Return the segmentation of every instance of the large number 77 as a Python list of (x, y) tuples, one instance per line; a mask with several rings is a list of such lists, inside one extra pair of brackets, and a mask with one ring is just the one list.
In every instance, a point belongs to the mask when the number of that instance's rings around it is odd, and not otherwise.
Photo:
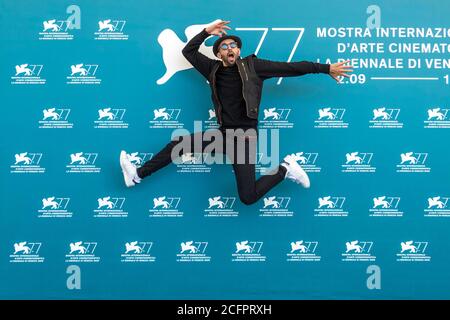
[[(289, 56), (287, 62), (291, 62), (292, 58), (294, 55), (300, 41), (303, 35), (305, 28), (271, 28), (272, 31), (295, 31), (299, 32), (298, 36), (296, 40)], [(269, 30), (269, 28), (237, 28), (234, 30), (239, 31), (262, 31), (263, 33), (257, 47), (255, 51), (255, 55), (257, 55), (264, 41)], [(280, 77), (277, 82), (278, 86), (284, 78)]]

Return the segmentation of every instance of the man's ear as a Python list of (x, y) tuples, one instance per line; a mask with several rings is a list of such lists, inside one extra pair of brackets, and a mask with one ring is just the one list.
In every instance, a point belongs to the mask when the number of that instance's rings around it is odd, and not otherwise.
[(221, 53), (219, 52), (218, 51), (217, 56), (220, 60), (221, 58)]

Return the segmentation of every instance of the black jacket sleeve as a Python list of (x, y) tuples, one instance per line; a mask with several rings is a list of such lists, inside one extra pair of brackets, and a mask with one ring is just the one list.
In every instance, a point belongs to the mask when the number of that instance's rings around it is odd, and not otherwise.
[(198, 51), (201, 44), (210, 36), (204, 28), (202, 31), (190, 40), (182, 50), (183, 55), (193, 66), (197, 70), (207, 79), (208, 79), (210, 71), (211, 71), (214, 64), (215, 60), (209, 58)]
[(299, 76), (312, 73), (322, 73), (329, 74), (330, 66), (329, 64), (324, 64), (306, 61), (294, 62), (277, 62), (268, 60), (260, 59), (254, 59), (254, 65), (255, 71), (261, 79), (265, 80), (274, 77), (288, 77)]

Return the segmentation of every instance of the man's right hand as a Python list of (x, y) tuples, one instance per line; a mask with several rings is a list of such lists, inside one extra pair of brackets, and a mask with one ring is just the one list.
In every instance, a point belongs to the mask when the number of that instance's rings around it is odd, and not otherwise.
[(206, 32), (211, 35), (215, 35), (220, 37), (224, 34), (226, 35), (227, 33), (225, 29), (232, 29), (226, 25), (230, 23), (230, 21), (220, 21), (205, 28)]

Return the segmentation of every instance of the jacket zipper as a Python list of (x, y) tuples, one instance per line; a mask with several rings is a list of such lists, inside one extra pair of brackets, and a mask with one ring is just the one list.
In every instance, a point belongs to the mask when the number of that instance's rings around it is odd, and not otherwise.
[[(244, 80), (241, 74), (240, 74), (242, 79), (242, 83), (243, 97), (246, 104), (246, 106), (247, 112), (249, 107), (248, 104), (248, 103), (245, 97), (245, 89)], [(243, 67), (246, 78), (246, 81), (248, 81), (248, 76), (246, 72), (244, 63), (242, 60), (242, 67)], [(247, 113), (248, 116), (248, 112)]]
[(242, 67), (243, 65), (244, 72), (246, 76), (246, 81), (248, 81), (248, 76), (246, 71), (244, 62), (242, 62)]

